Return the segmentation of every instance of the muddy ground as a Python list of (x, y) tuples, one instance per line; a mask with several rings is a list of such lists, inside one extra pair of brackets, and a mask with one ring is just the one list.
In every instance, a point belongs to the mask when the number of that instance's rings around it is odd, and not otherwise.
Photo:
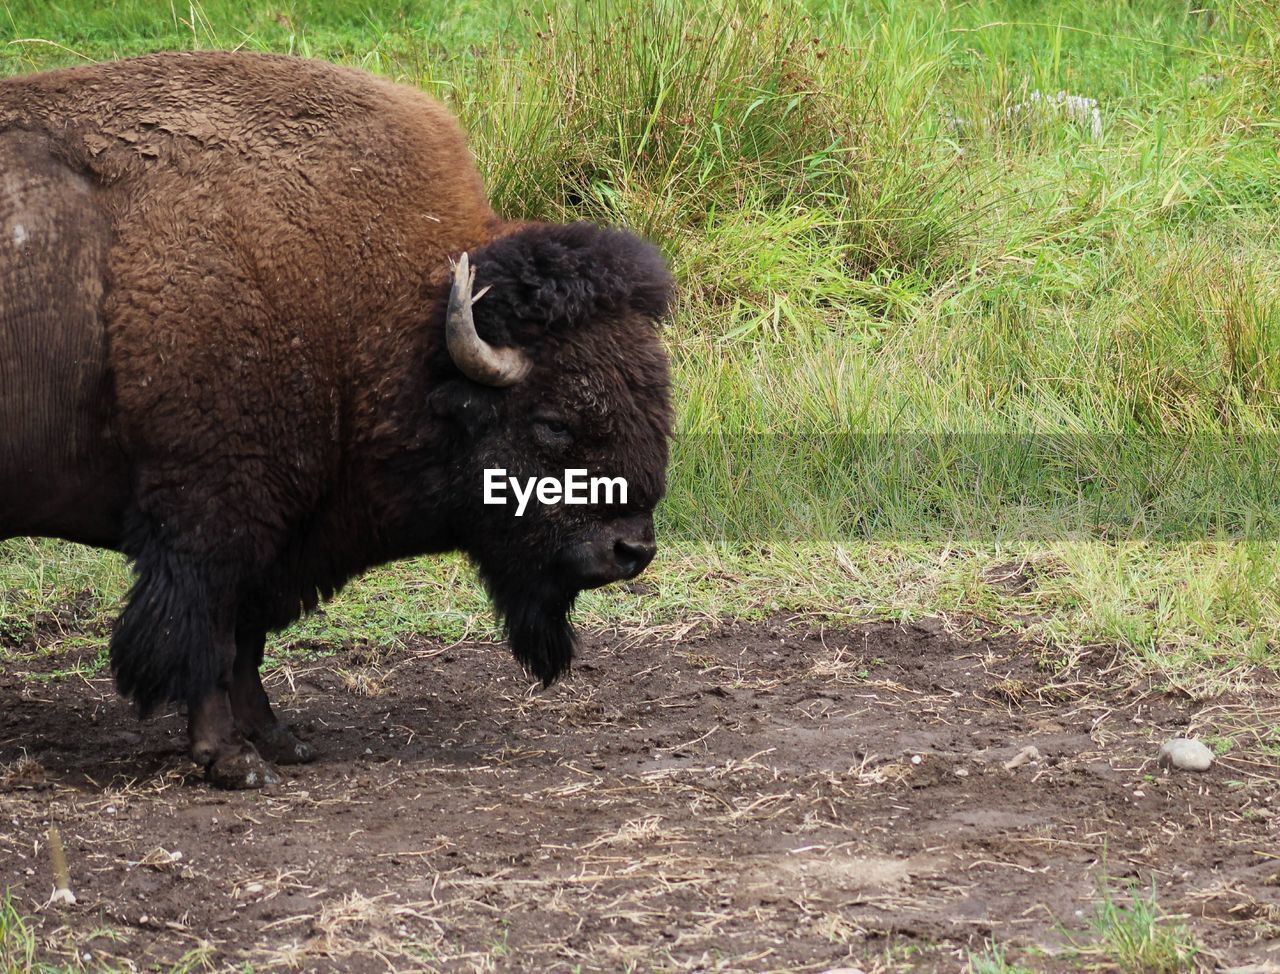
[[(394, 653), (358, 645), (333, 656), (293, 656), (269, 680), (279, 706), (323, 752), (319, 764), (285, 770), (285, 783), (271, 794), (212, 791), (183, 756), (183, 721), (173, 715), (139, 726), (104, 677), (33, 680), (54, 665), (28, 643), (0, 672), (0, 883), (31, 922), (47, 957), (145, 967), (153, 963), (317, 970), (887, 970), (957, 971), (992, 936), (1035, 970), (1107, 969), (1089, 927), (1102, 889), (1157, 888), (1163, 909), (1187, 916), (1205, 968), (1280, 962), (1280, 784), (1264, 743), (1280, 718), (1280, 690), (1260, 675), (1239, 673), (1238, 690), (1204, 701), (1130, 670), (1104, 648), (1066, 660), (1009, 636), (958, 635), (941, 622), (844, 628), (783, 619), (587, 635), (574, 676), (548, 692), (533, 690), (498, 646), (417, 641)], [(1164, 772), (1154, 762), (1160, 741), (1187, 732), (1235, 741), (1208, 773)], [(51, 906), (50, 824), (59, 826), (77, 903)], [(1005, 767), (1028, 744), (1043, 758)]]

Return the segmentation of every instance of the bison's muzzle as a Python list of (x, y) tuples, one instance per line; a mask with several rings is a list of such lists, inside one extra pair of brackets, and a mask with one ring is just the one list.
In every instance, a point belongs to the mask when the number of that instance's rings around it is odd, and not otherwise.
[(561, 551), (558, 558), (558, 566), (569, 584), (578, 589), (596, 588), (613, 582), (632, 579), (647, 567), (656, 553), (652, 518), (647, 514), (615, 519), (605, 522), (598, 536), (572, 545)]

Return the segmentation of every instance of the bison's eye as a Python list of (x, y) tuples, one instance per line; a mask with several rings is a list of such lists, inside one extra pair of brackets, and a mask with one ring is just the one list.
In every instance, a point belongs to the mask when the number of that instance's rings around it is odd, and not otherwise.
[(563, 417), (551, 415), (538, 415), (533, 418), (532, 424), (534, 439), (542, 445), (548, 447), (565, 447), (573, 440), (572, 430)]

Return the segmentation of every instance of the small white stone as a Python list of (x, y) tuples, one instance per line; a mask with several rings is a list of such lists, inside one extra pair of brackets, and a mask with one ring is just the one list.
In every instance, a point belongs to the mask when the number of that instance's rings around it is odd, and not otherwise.
[(1174, 738), (1162, 744), (1159, 754), (1159, 763), (1161, 767), (1200, 772), (1208, 770), (1214, 762), (1213, 751), (1199, 740), (1184, 738)]

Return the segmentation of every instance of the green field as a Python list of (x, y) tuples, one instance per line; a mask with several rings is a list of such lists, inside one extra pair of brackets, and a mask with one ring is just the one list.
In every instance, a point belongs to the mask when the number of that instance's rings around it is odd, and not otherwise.
[[(462, 118), (498, 209), (511, 216), (624, 224), (655, 238), (674, 261), (682, 296), (666, 335), (675, 363), (680, 428), (651, 594), (592, 593), (581, 602), (585, 624), (792, 611), (893, 618), (939, 613), (1028, 630), (1054, 648), (1114, 642), (1178, 680), (1220, 680), (1245, 664), (1275, 667), (1280, 601), (1276, 560), (1280, 502), (1273, 468), (1280, 443), (1280, 27), (1268, 3), (920, 2), (586, 2), (529, 10), (524, 3), (212, 0), (201, 2), (0, 2), (0, 69), (11, 74), (166, 49), (241, 48), (330, 58), (419, 86), (449, 103)], [(277, 640), (275, 652), (351, 638), (391, 644), (404, 633), (492, 632), (483, 595), (463, 562), (437, 558), (378, 570)], [(90, 592), (95, 614), (115, 611), (128, 571), (115, 557), (47, 542), (17, 541), (0, 547), (0, 627), (12, 647), (38, 610)], [(1036, 582), (1019, 593), (989, 583), (991, 566), (1026, 562)]]

